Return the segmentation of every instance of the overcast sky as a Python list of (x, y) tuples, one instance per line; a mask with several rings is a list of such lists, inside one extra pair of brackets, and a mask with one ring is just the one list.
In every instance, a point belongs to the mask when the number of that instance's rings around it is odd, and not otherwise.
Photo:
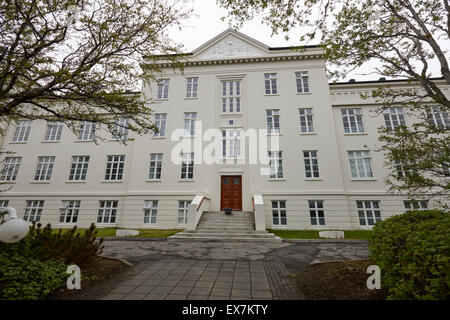
[[(184, 21), (182, 30), (175, 28), (170, 29), (170, 37), (176, 42), (184, 45), (184, 52), (190, 52), (225, 30), (230, 27), (227, 20), (222, 22), (221, 18), (227, 15), (227, 11), (221, 8), (217, 5), (215, 0), (193, 0), (194, 16), (188, 20)], [(260, 19), (256, 19), (245, 23), (239, 31), (271, 47), (303, 45), (306, 44), (298, 42), (299, 29), (294, 29), (289, 32), (290, 40), (286, 41), (283, 34), (271, 36), (271, 30), (268, 26), (262, 25)], [(368, 73), (371, 67), (377, 65), (374, 63), (369, 63), (362, 69), (349, 73), (346, 79), (341, 79), (341, 81), (346, 81), (352, 78), (359, 80), (377, 80), (381, 76), (375, 75), (363, 75), (360, 73)], [(439, 67), (437, 63), (431, 64), (432, 76), (440, 76)], [(310, 44), (318, 44), (316, 43), (307, 43)]]

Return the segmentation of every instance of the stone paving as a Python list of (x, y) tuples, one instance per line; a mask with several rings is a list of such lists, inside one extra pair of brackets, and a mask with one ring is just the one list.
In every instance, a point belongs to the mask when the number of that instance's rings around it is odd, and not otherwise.
[(104, 255), (128, 260), (135, 264), (117, 284), (97, 299), (166, 300), (170, 299), (183, 300), (232, 300), (271, 299), (280, 300), (303, 299), (290, 273), (295, 273), (313, 263), (329, 261), (359, 259), (368, 259), (367, 243), (362, 242), (348, 243), (303, 243), (265, 242), (254, 243), (242, 242), (182, 242), (160, 241), (105, 241)]

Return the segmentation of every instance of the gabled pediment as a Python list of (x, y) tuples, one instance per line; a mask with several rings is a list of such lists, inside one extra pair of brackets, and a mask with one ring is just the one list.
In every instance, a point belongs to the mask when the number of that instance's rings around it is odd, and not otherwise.
[(249, 37), (232, 29), (228, 29), (198, 48), (193, 51), (191, 60), (212, 60), (236, 58), (245, 58), (258, 57), (266, 55), (269, 53), (268, 46), (261, 43), (256, 40)]

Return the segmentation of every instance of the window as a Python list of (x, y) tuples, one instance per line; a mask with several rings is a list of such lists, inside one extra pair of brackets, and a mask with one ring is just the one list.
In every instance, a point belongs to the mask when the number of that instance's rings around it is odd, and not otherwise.
[(4, 165), (0, 176), (0, 181), (16, 181), (22, 157), (6, 157), (4, 161)]
[(184, 201), (179, 201), (178, 212), (178, 224), (186, 224), (187, 222), (187, 217), (189, 201), (186, 201), (182, 200)]
[(406, 210), (424, 210), (428, 209), (428, 201), (424, 200), (419, 201), (415, 200), (406, 200), (402, 202), (404, 202), (404, 206)]
[(181, 178), (183, 180), (193, 179), (194, 161), (194, 153), (183, 153), (182, 156)]
[(157, 200), (153, 200), (149, 201), (147, 200), (145, 201), (144, 202), (144, 223), (148, 223), (155, 224), (156, 222), (158, 205), (158, 201)]
[(287, 225), (286, 208), (286, 201), (272, 201), (272, 209), (273, 225)]
[(157, 99), (168, 99), (169, 81), (169, 79), (162, 79), (158, 84), (158, 88)]
[(151, 155), (150, 153), (150, 163), (149, 176), (149, 180), (160, 180), (161, 178), (162, 162), (162, 158), (163, 154), (152, 153)]
[(155, 138), (156, 137), (160, 137), (165, 136), (166, 120), (167, 114), (163, 114), (159, 113), (161, 114), (155, 114), (155, 125), (158, 130), (158, 131), (154, 133)]
[(76, 223), (78, 217), (80, 205), (80, 201), (61, 201), (60, 212), (60, 217), (59, 222), (62, 223)]
[(361, 109), (341, 109), (341, 114), (342, 116), (344, 129), (344, 133), (364, 133), (364, 128), (362, 118), (362, 113)]
[(25, 212), (23, 220), (30, 222), (39, 222), (42, 214), (42, 209), (44, 205), (44, 201), (42, 200), (27, 200), (26, 205)]
[(310, 92), (309, 83), (309, 79), (308, 72), (296, 72), (296, 81), (297, 93), (306, 93)]
[(224, 160), (228, 159), (232, 159), (237, 160), (241, 155), (241, 130), (222, 130), (222, 152), (223, 158)]
[(402, 107), (393, 107), (386, 109), (383, 111), (383, 115), (385, 120), (386, 127), (391, 131), (395, 130), (398, 126), (406, 126), (406, 122), (404, 112)]
[(280, 111), (278, 110), (268, 110), (266, 111), (267, 119), (267, 124), (268, 132), (269, 134), (280, 133)]
[(42, 157), (38, 157), (38, 162), (34, 180), (37, 181), (48, 181), (50, 180), (54, 164), (55, 158), (54, 156), (40, 156)]
[(86, 179), (89, 161), (90, 157), (88, 156), (72, 156), (72, 160), (71, 167), (69, 175), (69, 180), (72, 181), (85, 181)]
[(282, 153), (283, 152), (280, 151), (276, 152), (269, 152), (269, 158), (270, 174), (270, 178), (283, 178), (282, 154)]
[(237, 80), (231, 81), (221, 81), (222, 87), (222, 112), (241, 112), (241, 81)]
[(381, 213), (379, 205), (379, 201), (356, 201), (360, 225), (363, 226), (373, 226), (375, 222), (381, 221)]
[(301, 133), (312, 133), (314, 132), (313, 119), (313, 113), (312, 108), (301, 108), (300, 110), (299, 108), (300, 118), (300, 125)]
[(185, 135), (188, 136), (194, 136), (195, 134), (196, 115), (196, 113), (184, 113), (184, 123)]
[[(0, 209), (7, 208), (9, 204), (9, 200), (0, 200)], [(3, 223), (5, 218), (5, 215), (4, 215), (0, 217), (0, 223)]]
[(87, 141), (94, 140), (95, 130), (95, 125), (93, 122), (83, 121), (80, 126), (81, 126), (78, 136), (78, 140), (83, 141)]
[(124, 167), (125, 157), (125, 155), (108, 155), (107, 158), (107, 165), (106, 169), (105, 180), (113, 181), (116, 180), (122, 180)]
[(117, 210), (118, 205), (118, 201), (100, 201), (99, 204), (99, 208), (97, 220), (97, 223), (110, 223), (112, 224), (116, 222)]
[(264, 74), (265, 82), (265, 94), (277, 94), (277, 74), (275, 73), (267, 73), (269, 74)]
[(318, 164), (317, 151), (304, 151), (303, 153), (304, 157), (305, 171), (306, 178), (319, 178), (319, 169)]
[(428, 109), (428, 116), (430, 124), (435, 126), (437, 127), (450, 128), (450, 119), (447, 111), (443, 110), (438, 106), (433, 106), (429, 108)]
[(401, 178), (400, 179), (404, 178), (409, 177), (414, 174), (414, 164), (410, 163), (409, 164), (403, 163), (402, 163), (399, 161), (395, 161), (395, 167), (397, 175), (397, 178)]
[(311, 225), (325, 225), (323, 201), (311, 201), (310, 199), (309, 203), (310, 215)]
[(63, 123), (61, 122), (48, 122), (45, 137), (45, 141), (59, 141), (61, 138), (61, 136), (63, 128)]
[(31, 128), (32, 120), (18, 120), (17, 123), (14, 134), (13, 138), (13, 142), (27, 142), (28, 140)]
[(371, 156), (369, 151), (348, 151), (349, 158), (352, 178), (372, 178), (373, 174), (371, 164)]
[(115, 140), (126, 140), (128, 137), (128, 128), (129, 120), (128, 118), (120, 117), (112, 130), (112, 139)]
[(195, 98), (197, 97), (198, 81), (198, 77), (188, 77), (187, 80), (187, 88), (186, 97), (189, 98)]

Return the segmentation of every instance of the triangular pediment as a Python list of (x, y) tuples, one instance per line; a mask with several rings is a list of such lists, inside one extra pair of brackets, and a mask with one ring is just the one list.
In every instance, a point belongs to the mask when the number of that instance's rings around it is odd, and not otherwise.
[(192, 60), (217, 60), (222, 59), (243, 58), (260, 57), (268, 54), (268, 47), (260, 42), (232, 29), (228, 29), (195, 50), (193, 52)]

